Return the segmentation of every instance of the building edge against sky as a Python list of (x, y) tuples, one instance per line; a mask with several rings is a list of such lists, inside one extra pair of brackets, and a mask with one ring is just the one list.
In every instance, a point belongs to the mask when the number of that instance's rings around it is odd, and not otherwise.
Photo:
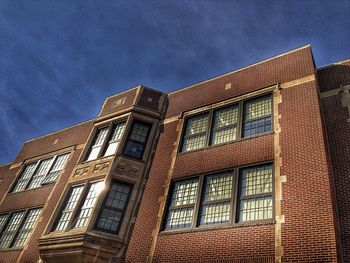
[(350, 59), (317, 69), (315, 65), (310, 44), (243, 68), (167, 94), (141, 85), (106, 98), (97, 117), (91, 120), (27, 141), (13, 162), (0, 165), (0, 262), (216, 262), (217, 258), (224, 262), (350, 262), (350, 128)]

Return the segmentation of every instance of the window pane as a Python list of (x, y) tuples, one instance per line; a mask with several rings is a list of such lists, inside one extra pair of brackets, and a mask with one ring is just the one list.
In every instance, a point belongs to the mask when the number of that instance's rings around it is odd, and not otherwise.
[(95, 137), (94, 142), (90, 150), (89, 156), (88, 156), (87, 160), (93, 160), (97, 158), (99, 154), (101, 147), (107, 135), (108, 131), (108, 127), (103, 128), (99, 129), (98, 129), (96, 134)]
[(167, 229), (171, 229), (186, 228), (191, 227), (193, 218), (193, 212), (194, 208), (193, 207), (189, 207), (189, 208), (176, 209), (172, 210), (169, 211), (167, 216), (165, 228)]
[(230, 202), (218, 202), (220, 203), (216, 203), (205, 205), (203, 206), (201, 210), (200, 220), (200, 224), (203, 225), (213, 224), (228, 223), (230, 218), (231, 208)]
[(244, 196), (249, 195), (253, 195), (272, 192), (272, 166), (270, 165), (265, 165), (263, 166), (259, 166), (242, 170), (241, 181), (241, 195)]
[(98, 220), (97, 228), (104, 231), (111, 232), (115, 232), (117, 231), (125, 209), (127, 205), (127, 201), (131, 191), (131, 186), (129, 185), (118, 182), (113, 182), (107, 198), (104, 203), (102, 212)]
[(30, 234), (40, 214), (41, 210), (42, 209), (32, 209), (34, 210), (30, 210), (25, 220), (23, 225), (19, 231), (19, 232), (16, 238), (13, 246), (16, 247), (20, 247), (24, 246), (29, 237)]
[(188, 118), (186, 122), (186, 128), (185, 130), (184, 137), (182, 145), (182, 151), (188, 151), (196, 149), (205, 147), (206, 145), (207, 132), (208, 124), (208, 113)]
[(268, 219), (272, 218), (272, 196), (266, 196), (268, 197), (263, 197), (253, 198), (245, 200), (242, 200), (240, 204), (240, 221), (248, 221), (255, 220)]
[(3, 214), (5, 215), (0, 215), (0, 234), (2, 230), (5, 225), (8, 218), (8, 214)]
[(60, 172), (64, 167), (69, 156), (69, 154), (65, 154), (57, 157), (50, 171), (45, 178), (42, 183), (42, 184), (45, 183), (52, 182), (56, 180)]
[(75, 224), (74, 228), (84, 227), (88, 224), (90, 216), (91, 216), (94, 206), (97, 200), (99, 195), (103, 189), (104, 183), (105, 182), (97, 182), (91, 184), (87, 195), (85, 199), (84, 203), (81, 208)]
[(107, 149), (104, 155), (105, 156), (111, 155), (115, 153), (119, 144), (121, 138), (124, 131), (125, 125), (125, 123), (119, 123), (115, 125), (113, 133), (108, 145)]
[(218, 128), (225, 127), (230, 125), (237, 124), (238, 114), (238, 106), (236, 105), (230, 107), (221, 109), (215, 111), (214, 118), (214, 122), (213, 126), (214, 128)]
[(24, 216), (25, 212), (23, 211), (19, 212), (17, 212), (12, 214), (9, 222), (7, 226), (3, 232), (1, 237), (0, 240), (0, 247), (3, 248), (8, 248), (10, 247), (17, 230)]
[(145, 142), (146, 142), (148, 134), (150, 128), (148, 124), (141, 123), (139, 122), (135, 122), (133, 126), (132, 130), (130, 134), (129, 139), (144, 143)]
[(231, 209), (232, 187), (232, 182), (233, 176), (232, 172), (226, 172), (213, 175), (207, 176), (205, 181), (203, 193), (203, 202), (200, 213), (200, 224), (202, 225), (213, 224), (228, 223), (230, 218)]
[(198, 184), (198, 179), (196, 178), (194, 179), (187, 180), (176, 182), (174, 185), (170, 206), (177, 206), (190, 204), (194, 204), (197, 198)]
[(21, 176), (17, 182), (15, 188), (14, 186), (13, 192), (16, 192), (24, 190), (26, 187), (36, 168), (37, 164), (37, 162), (26, 165), (26, 166), (22, 172)]
[(228, 127), (223, 129), (215, 130), (213, 131), (212, 140), (211, 144), (217, 144), (224, 143), (230, 141), (236, 140), (237, 136), (237, 127), (235, 126), (231, 127)]
[(272, 103), (270, 95), (251, 100), (246, 102), (244, 106), (244, 119), (243, 136), (248, 136), (261, 133), (266, 132), (271, 130), (272, 122), (271, 117)]
[(79, 186), (71, 188), (69, 196), (67, 202), (66, 202), (62, 211), (59, 216), (55, 230), (57, 231), (66, 229), (71, 218), (73, 212), (78, 202), (82, 192), (83, 188), (83, 186)]
[[(193, 217), (194, 205), (197, 199), (198, 183), (198, 177), (193, 179), (186, 180), (175, 182), (174, 184), (170, 203), (165, 224), (165, 228), (168, 229), (184, 228), (192, 226)], [(176, 208), (180, 206), (188, 206), (181, 208)]]
[(124, 151), (124, 155), (132, 157), (138, 159), (142, 159), (143, 154), (147, 141), (148, 136), (150, 129), (151, 126), (148, 124), (135, 121), (132, 128), (127, 140)]
[(232, 194), (232, 173), (222, 173), (214, 175), (208, 176), (207, 175), (204, 192), (204, 196), (203, 200), (205, 201), (209, 201), (226, 199), (230, 199)]
[(32, 179), (30, 183), (28, 188), (30, 189), (33, 188), (40, 186), (51, 165), (53, 158), (49, 158), (51, 159), (47, 159), (40, 162), (39, 166)]
[(240, 179), (240, 189), (239, 220), (244, 221), (267, 219), (272, 218), (272, 208), (273, 210), (272, 193), (273, 180), (272, 171), (272, 165), (264, 165), (242, 169)]
[(208, 119), (208, 113), (204, 114), (188, 118), (186, 126), (185, 135), (185, 136), (192, 135), (200, 133), (205, 132), (207, 131)]

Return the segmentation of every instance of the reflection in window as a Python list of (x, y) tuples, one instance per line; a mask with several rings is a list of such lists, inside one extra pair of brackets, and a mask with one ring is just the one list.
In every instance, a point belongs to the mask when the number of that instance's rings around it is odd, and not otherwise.
[(193, 220), (194, 205), (197, 199), (198, 183), (198, 178), (193, 179), (185, 180), (176, 182), (175, 181), (173, 188), (171, 199), (167, 215), (165, 226), (166, 229), (174, 229), (191, 227)]
[(151, 125), (143, 122), (135, 121), (132, 127), (126, 143), (124, 151), (124, 155), (134, 158), (138, 159), (142, 159), (143, 154), (147, 143), (148, 137), (150, 131)]
[(212, 133), (211, 144), (217, 144), (224, 143), (230, 141), (236, 140), (237, 136), (238, 109), (238, 105), (234, 105), (229, 107), (217, 110), (214, 113), (214, 119)]
[(188, 118), (186, 122), (185, 129), (182, 146), (182, 151), (188, 151), (197, 149), (205, 147), (206, 145), (208, 126), (208, 113)]

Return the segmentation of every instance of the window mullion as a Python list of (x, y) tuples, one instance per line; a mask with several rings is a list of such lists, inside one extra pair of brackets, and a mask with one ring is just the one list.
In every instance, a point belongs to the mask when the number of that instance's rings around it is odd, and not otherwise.
[(234, 170), (232, 184), (232, 192), (231, 205), (232, 209), (231, 214), (231, 223), (236, 223), (237, 214), (237, 210), (238, 204), (237, 206), (239, 191), (239, 170), (238, 168)]
[(192, 223), (192, 227), (190, 228), (194, 228), (197, 227), (198, 224), (199, 212), (202, 194), (202, 190), (203, 186), (204, 176), (201, 176), (197, 179), (199, 180), (197, 194), (196, 201), (194, 205), (194, 214)]
[(237, 139), (241, 139), (243, 136), (242, 137), (243, 128), (243, 124), (244, 108), (243, 103), (245, 102), (241, 101), (239, 103), (238, 113), (237, 130)]
[(211, 110), (210, 112), (209, 110), (208, 117), (208, 122), (206, 136), (206, 143), (205, 147), (209, 146), (211, 142), (212, 132), (213, 115), (213, 110)]

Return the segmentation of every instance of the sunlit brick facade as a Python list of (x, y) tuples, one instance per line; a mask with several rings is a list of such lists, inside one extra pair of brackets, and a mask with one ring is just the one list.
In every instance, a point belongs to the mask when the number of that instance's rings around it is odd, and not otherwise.
[(350, 262), (350, 83), (350, 61), (344, 61), (319, 69), (315, 67), (311, 47), (308, 45), (246, 67), (167, 94), (144, 86), (139, 86), (106, 98), (97, 117), (88, 121), (26, 142), (14, 161), (0, 166), (0, 262), (46, 262), (50, 263), (87, 262), (226, 262), (238, 263), (259, 262)]

